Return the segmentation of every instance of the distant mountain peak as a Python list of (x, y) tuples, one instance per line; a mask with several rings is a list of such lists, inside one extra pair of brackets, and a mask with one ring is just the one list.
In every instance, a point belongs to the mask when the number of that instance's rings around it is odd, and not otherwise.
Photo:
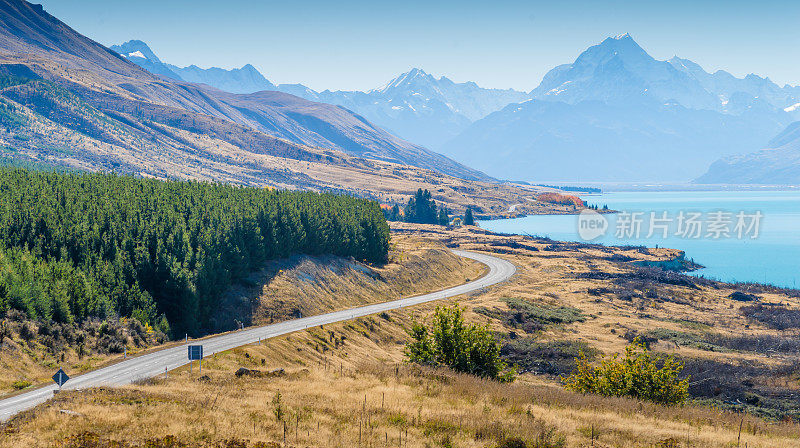
[(395, 78), (381, 88), (373, 90), (369, 92), (376, 92), (385, 93), (397, 88), (408, 85), (414, 82), (423, 81), (432, 83), (436, 81), (434, 77), (423, 70), (415, 67)]
[(586, 52), (590, 52), (594, 48), (612, 48), (617, 51), (635, 52), (639, 54), (649, 55), (627, 32), (626, 34), (610, 37), (606, 39), (598, 45), (589, 48)]
[(110, 49), (126, 57), (140, 57), (155, 63), (161, 63), (161, 61), (144, 41), (133, 39), (135, 40), (130, 40), (120, 45), (114, 45), (110, 47)]

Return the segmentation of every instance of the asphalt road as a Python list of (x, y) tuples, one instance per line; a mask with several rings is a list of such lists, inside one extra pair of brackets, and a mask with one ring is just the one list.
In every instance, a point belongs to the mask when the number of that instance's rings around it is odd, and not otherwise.
[[(203, 345), (206, 356), (263, 340), (316, 326), (338, 322), (455, 296), (481, 289), (508, 280), (515, 272), (514, 265), (504, 260), (484, 254), (455, 250), (456, 255), (478, 261), (488, 266), (489, 272), (479, 279), (437, 292), (376, 304), (307, 317), (260, 327), (255, 327), (189, 343)], [(63, 389), (80, 389), (98, 386), (119, 386), (159, 375), (187, 364), (188, 358), (186, 345), (180, 345), (133, 358), (71, 378)], [(0, 401), (0, 421), (4, 421), (16, 414), (46, 401), (53, 396), (58, 387), (54, 384), (11, 397)]]

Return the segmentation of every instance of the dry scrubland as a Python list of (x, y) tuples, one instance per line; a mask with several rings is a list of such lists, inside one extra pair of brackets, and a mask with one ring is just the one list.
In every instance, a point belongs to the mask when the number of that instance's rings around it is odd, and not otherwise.
[[(308, 330), (207, 358), (202, 377), (184, 368), (158, 379), (115, 390), (101, 389), (63, 393), (56, 399), (9, 422), (0, 438), (0, 446), (184, 446), (285, 446), (363, 447), (478, 447), (513, 446), (512, 437), (527, 441), (525, 446), (613, 447), (800, 447), (800, 425), (724, 410), (737, 407), (763, 413), (778, 407), (798, 391), (795, 350), (790, 345), (797, 335), (791, 324), (799, 299), (791, 293), (745, 285), (725, 285), (633, 268), (635, 262), (665, 262), (679, 255), (676, 251), (635, 248), (613, 249), (489, 234), (475, 228), (444, 231), (436, 226), (394, 225), (393, 263), (379, 270), (351, 266), (344, 260), (294, 259), (263, 273), (270, 287), (232, 292), (232, 297), (259, 297), (256, 322), (346, 306), (461, 282), (478, 274), (479, 267), (454, 260), (443, 251), (443, 245), (493, 252), (516, 263), (519, 272), (511, 281), (460, 299), (470, 320), (489, 323), (498, 333), (506, 356), (519, 358), (524, 372), (513, 385), (403, 364), (404, 327), (432, 313), (436, 303)], [(570, 393), (561, 388), (555, 375), (569, 368), (571, 349), (610, 353), (621, 351), (633, 335), (645, 336), (654, 350), (683, 357), (698, 379), (692, 391), (721, 409), (715, 409), (695, 401), (681, 407), (666, 407), (619, 398), (604, 398)], [(728, 298), (734, 292), (758, 295), (758, 302), (782, 303), (786, 314), (777, 320), (751, 309), (753, 303)], [(422, 257), (447, 262), (447, 268), (433, 272)], [(350, 289), (346, 303), (329, 301), (330, 294)], [(448, 278), (423, 284), (418, 280), (448, 272)], [(241, 366), (251, 371), (238, 377), (234, 374)], [(735, 404), (737, 393), (750, 400)]]

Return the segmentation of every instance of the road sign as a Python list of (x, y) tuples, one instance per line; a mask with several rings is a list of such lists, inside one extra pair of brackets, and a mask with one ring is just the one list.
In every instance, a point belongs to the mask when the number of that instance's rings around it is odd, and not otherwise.
[(69, 376), (60, 368), (53, 376), (52, 378), (57, 385), (58, 383), (59, 389), (69, 380)]
[(189, 345), (188, 348), (188, 358), (190, 361), (199, 360), (203, 359), (203, 345)]

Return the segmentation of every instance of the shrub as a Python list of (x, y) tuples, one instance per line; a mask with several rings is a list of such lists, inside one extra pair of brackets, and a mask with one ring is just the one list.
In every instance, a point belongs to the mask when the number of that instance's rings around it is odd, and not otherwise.
[(20, 390), (25, 389), (31, 386), (33, 384), (29, 381), (23, 380), (19, 380), (12, 383), (12, 387), (16, 390)]
[(29, 341), (33, 340), (36, 336), (36, 331), (30, 323), (24, 322), (21, 326), (19, 331), (19, 335), (24, 341)]
[(549, 324), (566, 324), (585, 321), (585, 317), (579, 309), (570, 307), (542, 305), (534, 304), (524, 300), (511, 298), (505, 300), (508, 306), (517, 313), (521, 313), (525, 320), (534, 320), (544, 325)]
[(407, 345), (405, 352), (409, 361), (428, 365), (449, 367), (456, 371), (502, 381), (513, 381), (514, 373), (501, 358), (499, 345), (487, 326), (463, 323), (463, 310), (455, 304), (451, 307), (437, 307), (430, 328), (419, 322), (414, 322), (408, 332), (412, 339)]
[(282, 402), (282, 396), (280, 392), (279, 392), (272, 398), (273, 413), (277, 422), (283, 421), (286, 414), (286, 410)]
[(638, 338), (626, 348), (624, 356), (620, 359), (619, 354), (615, 354), (612, 358), (604, 360), (598, 365), (592, 365), (583, 353), (578, 359), (576, 371), (565, 380), (565, 386), (569, 389), (583, 393), (593, 393), (606, 396), (627, 396), (663, 404), (682, 404), (688, 397), (689, 380), (678, 378), (685, 365), (670, 356), (665, 358), (654, 356), (646, 346)]
[(498, 448), (527, 448), (527, 445), (524, 440), (514, 437), (510, 437), (512, 438), (507, 438), (502, 441), (498, 446)]
[(506, 311), (497, 311), (481, 308), (476, 311), (490, 317), (505, 320), (508, 325), (517, 328), (521, 328), (526, 332), (530, 333), (542, 330), (547, 326), (568, 324), (576, 322), (583, 322), (586, 318), (579, 309), (570, 307), (558, 306), (554, 306), (543, 304), (536, 304), (517, 298), (503, 299), (510, 309)]

